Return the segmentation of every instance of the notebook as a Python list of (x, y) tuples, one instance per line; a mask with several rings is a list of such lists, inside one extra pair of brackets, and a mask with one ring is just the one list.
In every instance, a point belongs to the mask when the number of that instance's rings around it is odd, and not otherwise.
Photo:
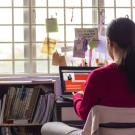
[(71, 66), (73, 67), (69, 66), (60, 66), (59, 69), (60, 78), (61, 86), (61, 95), (62, 93), (61, 97), (65, 100), (72, 100), (73, 91), (74, 92), (83, 91), (84, 89), (84, 85), (88, 77), (88, 75), (91, 71), (96, 69), (98, 67), (77, 67)]

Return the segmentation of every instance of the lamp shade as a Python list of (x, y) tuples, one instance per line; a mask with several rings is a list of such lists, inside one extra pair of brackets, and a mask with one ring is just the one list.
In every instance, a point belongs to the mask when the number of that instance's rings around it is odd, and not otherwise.
[(46, 32), (58, 32), (58, 28), (57, 19), (55, 18), (47, 18), (46, 21)]

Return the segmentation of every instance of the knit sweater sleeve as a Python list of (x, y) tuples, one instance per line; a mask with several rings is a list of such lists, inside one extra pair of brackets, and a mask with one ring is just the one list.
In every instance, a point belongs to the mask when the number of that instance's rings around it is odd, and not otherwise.
[(73, 97), (73, 103), (75, 111), (80, 118), (84, 120), (86, 120), (88, 114), (92, 106), (97, 105), (95, 104), (99, 104), (98, 103), (100, 92), (99, 93), (100, 86), (100, 82), (98, 81), (98, 77), (95, 72), (91, 72), (89, 75), (89, 76), (85, 84), (84, 91), (84, 95), (80, 94), (81, 93), (76, 93)]

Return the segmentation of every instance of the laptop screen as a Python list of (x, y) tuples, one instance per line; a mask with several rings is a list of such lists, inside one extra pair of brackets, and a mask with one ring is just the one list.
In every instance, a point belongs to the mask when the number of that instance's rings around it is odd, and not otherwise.
[(67, 67), (59, 67), (59, 69), (61, 84), (62, 94), (65, 95), (73, 94), (71, 93), (74, 92), (82, 91), (84, 87), (84, 85), (87, 79), (89, 73), (93, 70), (97, 68), (98, 67), (71, 67), (65, 66)]

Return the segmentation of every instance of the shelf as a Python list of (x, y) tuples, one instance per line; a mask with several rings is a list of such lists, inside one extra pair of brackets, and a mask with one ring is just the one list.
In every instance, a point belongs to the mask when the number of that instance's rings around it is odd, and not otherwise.
[(43, 124), (47, 121), (51, 121), (53, 108), (55, 101), (55, 97), (56, 81), (51, 79), (27, 79), (23, 78), (25, 79), (12, 80), (8, 81), (0, 81), (0, 104), (1, 108), (0, 115), (0, 129), (1, 127), (0, 135), (5, 135), (5, 131), (14, 135), (24, 135), (28, 134), (35, 135), (33, 134), (40, 135), (41, 135), (41, 128)]
[(0, 127), (22, 127), (35, 126), (42, 126), (42, 124), (31, 123), (25, 124), (14, 124), (2, 123), (4, 124), (0, 124)]
[(0, 85), (10, 84), (8, 85), (13, 84), (47, 84), (56, 82), (53, 80), (48, 79), (50, 80), (46, 79), (48, 80), (44, 79), (46, 80), (39, 80), (41, 79), (37, 80), (29, 80), (23, 81), (25, 80), (21, 81), (22, 80), (18, 81), (0, 81)]

